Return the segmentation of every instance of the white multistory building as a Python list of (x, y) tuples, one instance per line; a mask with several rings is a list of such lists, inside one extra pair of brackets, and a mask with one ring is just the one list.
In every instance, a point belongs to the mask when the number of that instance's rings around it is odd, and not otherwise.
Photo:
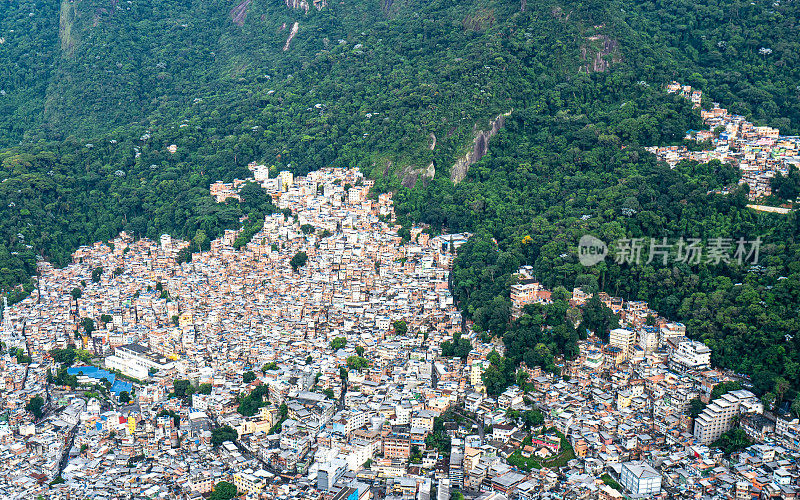
[(722, 434), (732, 428), (735, 417), (743, 413), (763, 413), (763, 406), (758, 399), (752, 392), (745, 390), (738, 390), (727, 393), (711, 402), (695, 420), (694, 425), (694, 436), (701, 444), (710, 444), (717, 440)]
[(259, 183), (263, 183), (269, 179), (269, 167), (265, 165), (249, 164), (248, 169), (253, 173), (253, 177), (255, 181)]
[(668, 323), (661, 327), (660, 334), (661, 339), (660, 340), (661, 345), (665, 344), (671, 339), (677, 337), (682, 337), (686, 336), (686, 328), (684, 324), (680, 323)]
[(680, 343), (670, 356), (670, 367), (678, 371), (695, 370), (704, 370), (710, 368), (710, 361), (711, 349), (702, 343), (690, 339)]
[(168, 234), (162, 234), (160, 237), (160, 243), (162, 251), (168, 251), (172, 249), (172, 243), (171, 236)]
[(119, 370), (124, 375), (142, 380), (147, 379), (150, 375), (151, 370), (161, 370), (171, 368), (174, 364), (165, 357), (151, 351), (145, 347), (135, 343), (116, 347), (113, 355), (106, 358), (105, 363), (106, 368), (114, 370)]
[(639, 346), (645, 354), (650, 354), (658, 348), (659, 332), (655, 327), (649, 327), (638, 330), (638, 344)]
[(610, 331), (609, 340), (610, 345), (620, 348), (624, 355), (625, 359), (629, 359), (632, 355), (636, 340), (636, 332), (630, 329), (618, 328)]
[(363, 464), (374, 457), (377, 452), (378, 444), (377, 440), (371, 441), (359, 438), (353, 438), (349, 445), (349, 452), (345, 456), (349, 469), (353, 471), (357, 471), (363, 468)]
[(661, 475), (651, 466), (643, 461), (633, 461), (621, 463), (620, 484), (630, 493), (633, 498), (648, 498), (657, 495), (661, 492)]

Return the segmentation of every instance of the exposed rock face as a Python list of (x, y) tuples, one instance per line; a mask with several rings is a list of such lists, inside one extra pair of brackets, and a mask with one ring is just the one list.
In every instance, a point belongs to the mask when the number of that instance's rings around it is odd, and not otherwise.
[[(597, 35), (588, 37), (587, 41), (592, 45), (591, 47), (581, 46), (581, 59), (587, 63), (580, 67), (580, 71), (584, 71), (588, 73), (595, 72), (605, 72), (612, 63), (617, 63), (621, 61), (621, 57), (618, 50), (619, 43), (605, 35)], [(611, 56), (610, 60), (605, 56)]]
[(294, 22), (290, 31), (289, 35), (285, 44), (283, 48), (283, 51), (287, 51), (289, 48), (292, 40), (295, 36), (297, 33), (299, 29), (299, 22)]
[[(67, 57), (71, 57), (74, 53), (75, 48), (78, 44), (78, 29), (73, 29), (78, 16), (77, 9), (78, 2), (70, 2), (67, 0), (62, 0), (60, 7), (60, 11), (59, 36), (62, 54)], [(99, 22), (99, 16), (95, 15), (93, 26), (97, 26)]]
[(431, 162), (423, 174), (425, 178), (432, 179), (435, 175), (435, 169), (434, 164), (435, 163)]
[(504, 126), (506, 117), (510, 116), (510, 112), (499, 115), (493, 120), (489, 122), (490, 127), (488, 131), (478, 131), (473, 142), (473, 149), (453, 165), (450, 171), (451, 180), (455, 183), (462, 181), (466, 177), (469, 167), (481, 159), (487, 153), (489, 140), (501, 130)]
[(302, 9), (306, 12), (308, 12), (309, 6), (307, 0), (286, 0), (287, 7), (294, 10), (298, 9)]
[(402, 182), (401, 183), (402, 186), (410, 189), (414, 187), (419, 177), (419, 170), (407, 169), (401, 173)]
[(239, 4), (230, 11), (233, 23), (241, 27), (244, 23), (247, 13), (247, 9), (252, 0), (242, 0)]
[(425, 168), (421, 168), (407, 167), (400, 173), (401, 183), (404, 187), (413, 188), (419, 179), (422, 179), (424, 185), (428, 183), (426, 182), (434, 177), (436, 171), (433, 161)]
[[(287, 7), (291, 9), (302, 9), (306, 14), (310, 7), (308, 0), (285, 0)], [(327, 0), (312, 0), (312, 4), (317, 11), (321, 10), (327, 6)]]

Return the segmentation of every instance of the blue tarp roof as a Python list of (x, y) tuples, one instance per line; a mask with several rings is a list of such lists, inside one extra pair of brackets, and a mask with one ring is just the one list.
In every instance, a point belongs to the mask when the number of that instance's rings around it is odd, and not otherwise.
[(121, 380), (116, 380), (112, 386), (110, 390), (117, 395), (122, 392), (125, 391), (130, 394), (132, 387), (132, 383), (128, 382), (125, 382)]
[(77, 367), (72, 367), (67, 369), (67, 373), (70, 375), (77, 375), (82, 374), (88, 377), (98, 379), (106, 379), (112, 384), (115, 382), (116, 376), (108, 371), (92, 366), (79, 366)]

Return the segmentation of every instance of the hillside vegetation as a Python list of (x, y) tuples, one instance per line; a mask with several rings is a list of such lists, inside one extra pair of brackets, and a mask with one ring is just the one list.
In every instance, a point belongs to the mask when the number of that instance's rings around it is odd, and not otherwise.
[[(569, 79), (580, 71), (629, 66), (640, 80), (658, 84), (674, 77), (700, 88), (727, 107), (790, 132), (800, 131), (800, 63), (800, 48), (795, 3), (737, 2), (722, 6), (714, 2), (591, 2), (588, 7), (577, 2), (497, 0), (422, 0), (326, 2), (322, 9), (290, 8), (280, 0), (208, 0), (185, 2), (170, 0), (65, 0), (59, 4), (14, 0), (1, 12), (0, 87), (7, 94), (0, 99), (0, 144), (13, 145), (22, 140), (92, 139), (111, 132), (121, 136), (130, 130), (167, 129), (187, 118), (191, 132), (186, 150), (194, 152), (204, 145), (240, 151), (244, 163), (255, 158), (304, 171), (335, 163), (424, 167), (432, 161), (443, 174), (471, 141), (476, 127), (486, 130), (490, 117), (527, 107), (539, 100), (535, 87)], [(288, 49), (283, 51), (293, 23), (299, 28)], [(436, 149), (430, 151), (431, 133), (436, 137)], [(197, 161), (210, 155), (201, 150)]]
[[(585, 74), (533, 88), (538, 101), (514, 113), (482, 159), (471, 168), (465, 181), (457, 185), (440, 178), (419, 189), (401, 189), (396, 198), (405, 223), (422, 220), (437, 229), (478, 233), (460, 249), (454, 272), (454, 290), (465, 315), (475, 321), (478, 328), (504, 338), (508, 359), (496, 359), (488, 378), (496, 393), (514, 381), (514, 367), (522, 360), (554, 369), (554, 356), (575, 357), (574, 343), (590, 329), (602, 337), (608, 335), (608, 324), (599, 330), (590, 318), (584, 317), (577, 331), (563, 320), (569, 290), (578, 285), (590, 292), (602, 291), (631, 300), (642, 300), (669, 319), (686, 322), (688, 334), (712, 347), (714, 364), (750, 375), (757, 393), (773, 392), (786, 402), (800, 385), (800, 358), (797, 314), (800, 309), (800, 219), (795, 212), (783, 217), (746, 209), (746, 185), (725, 196), (710, 193), (735, 184), (740, 174), (728, 165), (685, 163), (670, 171), (640, 146), (679, 142), (687, 129), (700, 127), (699, 117), (682, 98), (666, 95), (659, 83), (674, 78), (694, 84), (735, 111), (793, 132), (797, 126), (797, 65), (791, 65), (797, 50), (796, 5), (779, 9), (771, 4), (737, 4), (724, 8), (701, 4), (696, 15), (687, 2), (629, 4), (614, 2), (611, 7), (584, 12), (585, 19), (600, 22), (591, 29), (616, 34), (620, 53), (604, 56), (610, 70)], [(577, 243), (588, 232), (609, 243), (622, 238), (701, 238), (705, 243), (717, 238), (764, 238), (758, 265), (720, 264), (646, 263), (647, 247), (640, 265), (617, 264), (611, 255), (601, 264), (587, 268), (577, 261)], [(535, 276), (554, 292), (555, 305), (531, 310), (518, 321), (510, 322), (509, 288), (519, 265), (533, 265)], [(724, 46), (730, 58), (719, 58), (714, 53)], [(712, 11), (714, 23), (700, 18)], [(615, 46), (602, 37), (603, 49)], [(679, 37), (667, 28), (677, 25)], [(763, 47), (776, 47), (764, 55)]]
[[(426, 166), (434, 161), (446, 169), (474, 135), (473, 128), (486, 128), (488, 118), (523, 104), (526, 97), (519, 84), (524, 73), (537, 71), (561, 78), (576, 71), (579, 33), (573, 23), (556, 22), (544, 5), (539, 12), (520, 13), (519, 2), (480, 0), (460, 2), (450, 0), (381, 2), (368, 1), (332, 3), (321, 9), (293, 9), (276, 0), (234, 3), (221, 0), (182, 2), (167, 0), (80, 0), (63, 2), (59, 13), (21, 0), (16, 17), (6, 10), (4, 24), (17, 27), (1, 47), (0, 61), (16, 59), (24, 49), (32, 64), (48, 68), (29, 82), (16, 82), (27, 75), (24, 67), (8, 77), (11, 112), (30, 114), (24, 127), (2, 127), (7, 146), (21, 139), (91, 139), (109, 134), (118, 139), (130, 131), (161, 130), (194, 160), (215, 161), (209, 149), (239, 152), (233, 164), (244, 165), (255, 158), (303, 172), (328, 164)], [(286, 51), (285, 46), (294, 22), (299, 28)], [(188, 124), (179, 134), (166, 132), (178, 123)], [(31, 35), (30, 30), (49, 32), (49, 37)], [(436, 148), (431, 152), (431, 133), (436, 137)], [(36, 108), (31, 114), (23, 105)]]

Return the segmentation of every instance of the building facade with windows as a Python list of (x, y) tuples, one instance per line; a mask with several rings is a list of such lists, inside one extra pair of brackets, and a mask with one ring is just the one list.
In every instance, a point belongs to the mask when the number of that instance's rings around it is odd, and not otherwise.
[(643, 461), (624, 462), (621, 466), (620, 483), (626, 491), (630, 493), (632, 497), (644, 498), (658, 495), (661, 491), (661, 475), (651, 466)]
[(734, 417), (742, 413), (763, 413), (763, 407), (754, 394), (746, 390), (737, 390), (723, 395), (711, 402), (695, 420), (694, 425), (694, 436), (701, 444), (710, 444), (717, 440), (723, 433), (731, 429)]
[(113, 355), (106, 358), (105, 363), (106, 368), (114, 370), (118, 370), (124, 375), (142, 380), (149, 378), (150, 374), (150, 370), (162, 370), (171, 368), (175, 364), (165, 357), (157, 353), (152, 352), (148, 348), (136, 343), (116, 347)]

